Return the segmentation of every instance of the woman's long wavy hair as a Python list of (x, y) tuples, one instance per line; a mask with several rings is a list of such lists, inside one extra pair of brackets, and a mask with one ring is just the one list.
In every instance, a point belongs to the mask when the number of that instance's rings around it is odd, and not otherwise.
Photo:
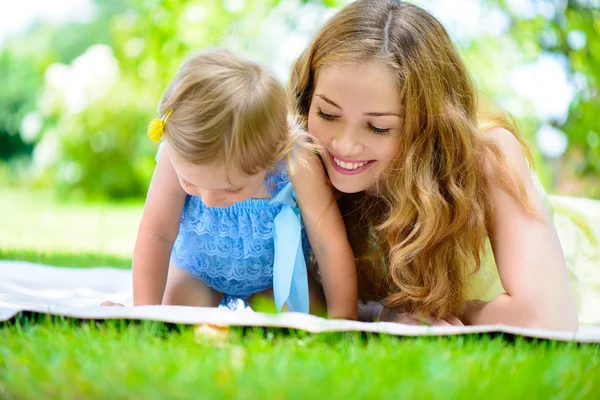
[[(388, 67), (397, 78), (404, 118), (397, 155), (371, 191), (379, 201), (339, 201), (359, 268), (359, 291), (362, 298), (384, 300), (388, 307), (440, 317), (450, 313), (460, 313), (465, 301), (465, 288), (468, 276), (479, 268), (486, 238), (490, 235), (493, 215), (491, 192), (492, 184), (497, 182), (531, 213), (536, 214), (526, 196), (524, 185), (504, 159), (497, 143), (484, 133), (491, 127), (503, 127), (515, 133), (515, 128), (503, 114), (480, 116), (475, 87), (462, 60), (441, 23), (421, 7), (396, 0), (358, 0), (344, 8), (328, 21), (293, 66), (290, 83), (293, 103), (305, 126), (319, 70), (326, 65), (374, 61)], [(349, 216), (355, 215), (358, 207), (359, 223), (364, 229), (351, 229)], [(373, 236), (377, 237), (375, 246), (367, 246)]]

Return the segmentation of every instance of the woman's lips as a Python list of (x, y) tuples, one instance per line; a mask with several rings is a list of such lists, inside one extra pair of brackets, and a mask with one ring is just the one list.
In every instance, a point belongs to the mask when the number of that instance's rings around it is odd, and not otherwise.
[(335, 170), (340, 173), (346, 175), (351, 175), (358, 174), (362, 172), (371, 166), (376, 160), (354, 160), (348, 159), (333, 155), (329, 152), (327, 152), (330, 159), (332, 165)]

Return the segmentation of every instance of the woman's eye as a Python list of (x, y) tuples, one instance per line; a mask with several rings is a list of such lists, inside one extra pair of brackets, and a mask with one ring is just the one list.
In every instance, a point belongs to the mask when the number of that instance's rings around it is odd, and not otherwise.
[(188, 187), (192, 187), (193, 185), (186, 181), (182, 180), (181, 179), (181, 184), (182, 182), (183, 186)]
[(335, 119), (338, 118), (334, 115), (329, 114), (325, 113), (321, 110), (318, 110), (317, 113), (318, 116), (323, 119), (326, 120), (330, 121)]
[(241, 192), (244, 189), (242, 188), (238, 188), (236, 189), (227, 189), (227, 192), (233, 194)]
[(378, 128), (371, 124), (368, 124), (369, 129), (375, 133), (382, 135), (386, 134), (390, 132), (390, 129), (388, 128)]

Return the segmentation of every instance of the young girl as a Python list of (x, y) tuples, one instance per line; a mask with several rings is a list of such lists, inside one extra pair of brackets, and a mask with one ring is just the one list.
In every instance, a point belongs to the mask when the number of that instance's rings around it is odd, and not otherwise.
[(241, 59), (226, 50), (217, 50), (191, 57), (183, 64), (160, 102), (159, 114), (163, 118), (152, 121), (148, 135), (157, 142), (164, 138), (157, 157), (158, 163), (150, 185), (133, 256), (134, 305), (164, 304), (213, 307), (239, 299), (248, 301), (253, 295), (272, 291), (278, 310), (285, 304), (291, 311), (308, 312), (307, 260), (311, 248), (320, 267), (329, 317), (353, 319), (357, 318), (357, 289), (355, 265), (342, 220), (318, 157), (311, 150), (304, 136), (289, 123), (285, 90), (275, 77), (258, 64)]
[[(332, 184), (342, 194), (338, 200), (358, 263), (359, 294), (363, 301), (372, 301), (375, 317), (406, 323), (418, 323), (424, 319), (435, 324), (505, 324), (576, 331), (578, 324), (576, 304), (585, 323), (600, 323), (600, 314), (594, 307), (600, 300), (600, 250), (583, 230), (576, 234), (583, 250), (567, 264), (553, 223), (549, 200), (528, 167), (526, 148), (502, 115), (495, 119), (481, 110), (470, 76), (443, 26), (429, 13), (415, 5), (396, 0), (358, 0), (343, 8), (323, 27), (293, 67), (291, 82), (295, 105), (308, 130), (324, 146), (323, 161)], [(576, 299), (569, 284), (569, 276), (576, 291)], [(587, 233), (595, 229), (588, 225)]]

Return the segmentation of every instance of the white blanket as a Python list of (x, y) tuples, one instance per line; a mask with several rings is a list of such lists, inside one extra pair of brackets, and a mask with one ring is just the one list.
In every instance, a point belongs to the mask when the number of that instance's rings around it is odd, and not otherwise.
[(304, 314), (288, 313), (273, 315), (244, 311), (231, 311), (212, 308), (200, 308), (176, 306), (116, 307), (98, 307), (103, 300), (110, 300), (132, 305), (131, 280), (131, 271), (111, 268), (58, 268), (22, 262), (0, 261), (0, 321), (6, 321), (23, 311), (27, 311), (83, 319), (103, 320), (109, 319), (153, 320), (171, 323), (194, 324), (207, 324), (225, 326), (252, 326), (301, 329), (311, 332), (356, 331), (384, 333), (399, 336), (435, 336), (493, 332), (564, 341), (575, 341), (583, 343), (600, 343), (600, 327), (582, 327), (578, 333), (518, 328), (502, 325), (495, 325), (460, 327), (441, 327), (413, 326), (391, 323), (367, 323), (324, 319)]

